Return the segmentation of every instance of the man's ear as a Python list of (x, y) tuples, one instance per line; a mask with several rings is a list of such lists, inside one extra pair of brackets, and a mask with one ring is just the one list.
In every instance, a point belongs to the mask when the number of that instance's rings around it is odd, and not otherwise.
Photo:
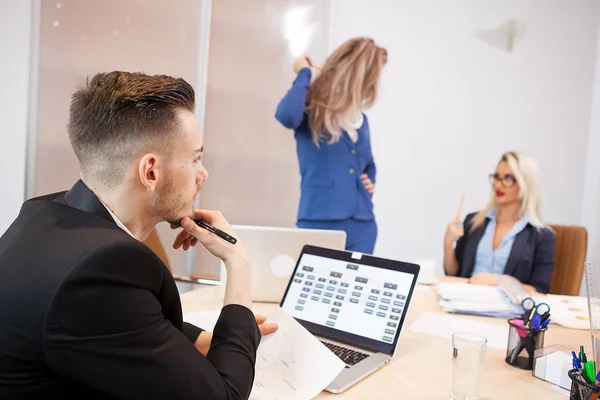
[(140, 160), (138, 166), (138, 172), (140, 181), (147, 190), (151, 192), (156, 190), (158, 179), (162, 177), (160, 175), (162, 171), (160, 170), (157, 156), (151, 153), (144, 155)]

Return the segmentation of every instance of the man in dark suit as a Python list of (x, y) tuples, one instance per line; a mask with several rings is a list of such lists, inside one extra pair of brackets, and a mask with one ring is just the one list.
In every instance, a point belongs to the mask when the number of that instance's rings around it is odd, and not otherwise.
[[(185, 80), (164, 76), (113, 72), (98, 74), (72, 96), (68, 128), (70, 141), (80, 164), (81, 178), (69, 191), (52, 194), (26, 201), (15, 221), (0, 239), (0, 399), (68, 398), (91, 399), (248, 399), (253, 381), (256, 352), (261, 335), (274, 331), (276, 326), (259, 325), (251, 310), (250, 271), (247, 254), (241, 241), (233, 245), (198, 227), (189, 217), (201, 219), (235, 236), (232, 228), (220, 213), (192, 209), (201, 184), (209, 176), (201, 161), (203, 148), (201, 136), (194, 115), (194, 90)], [(142, 243), (156, 224), (162, 221), (175, 222), (183, 227), (173, 246), (187, 249), (199, 242), (225, 263), (228, 275), (223, 310), (212, 334), (184, 322), (177, 288), (167, 268), (155, 254)]]

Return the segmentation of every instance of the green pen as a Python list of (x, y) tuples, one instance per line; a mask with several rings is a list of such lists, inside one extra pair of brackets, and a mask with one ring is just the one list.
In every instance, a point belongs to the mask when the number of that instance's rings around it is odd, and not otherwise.
[(580, 347), (579, 358), (582, 365), (585, 365), (586, 361), (587, 363), (587, 358), (584, 350), (584, 346), (582, 345), (580, 345)]
[(595, 383), (595, 378), (596, 374), (595, 369), (595, 363), (594, 361), (590, 361), (585, 363), (584, 367), (586, 376), (592, 385)]

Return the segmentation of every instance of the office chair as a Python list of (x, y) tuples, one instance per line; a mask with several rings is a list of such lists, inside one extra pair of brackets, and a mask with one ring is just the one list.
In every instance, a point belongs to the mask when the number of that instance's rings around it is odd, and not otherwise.
[(587, 250), (587, 231), (584, 227), (572, 226), (550, 225), (556, 234), (554, 255), (555, 263), (551, 281), (549, 293), (554, 294), (578, 296), (583, 276)]

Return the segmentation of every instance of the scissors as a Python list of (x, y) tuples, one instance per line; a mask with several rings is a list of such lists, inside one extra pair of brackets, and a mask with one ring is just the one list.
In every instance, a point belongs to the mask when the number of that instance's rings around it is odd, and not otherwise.
[(521, 303), (524, 313), (523, 321), (525, 325), (531, 323), (531, 327), (534, 329), (539, 329), (540, 325), (550, 317), (550, 306), (546, 303), (540, 303), (536, 305), (535, 301), (532, 297), (528, 297), (523, 299)]

